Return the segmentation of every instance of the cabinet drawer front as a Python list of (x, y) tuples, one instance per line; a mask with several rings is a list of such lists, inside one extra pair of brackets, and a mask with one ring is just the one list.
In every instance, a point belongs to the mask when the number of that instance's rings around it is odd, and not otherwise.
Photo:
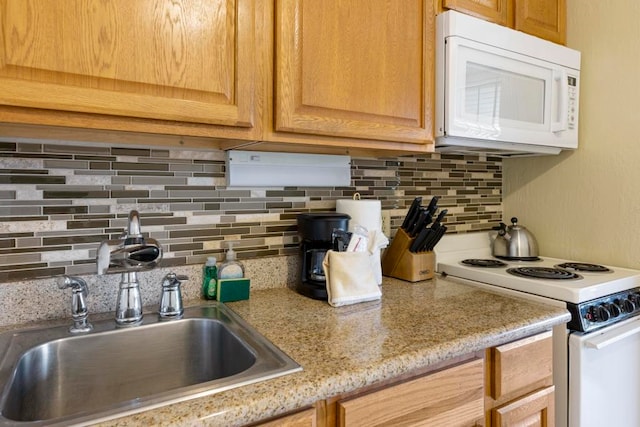
[(359, 397), (338, 403), (339, 426), (364, 426), (369, 427), (386, 425), (470, 426), (483, 417), (483, 360), (475, 360), (451, 368)]
[(502, 396), (518, 390), (527, 391), (526, 389), (535, 383), (552, 377), (553, 363), (551, 331), (494, 348), (491, 353), (492, 361), (491, 365), (493, 382), (491, 389), (491, 395), (494, 399), (498, 399)]
[(259, 423), (256, 427), (316, 427), (316, 411), (313, 407), (303, 411), (288, 415), (269, 421), (263, 423)]
[(492, 426), (497, 427), (520, 426), (545, 426), (552, 427), (555, 422), (554, 385), (532, 393), (508, 404), (494, 410)]

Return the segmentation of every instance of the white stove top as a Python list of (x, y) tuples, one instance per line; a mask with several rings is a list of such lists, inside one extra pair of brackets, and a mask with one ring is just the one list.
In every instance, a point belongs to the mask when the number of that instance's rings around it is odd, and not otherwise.
[(618, 267), (607, 266), (612, 272), (575, 272), (583, 278), (564, 280), (531, 278), (515, 276), (507, 272), (507, 268), (520, 267), (552, 267), (567, 262), (578, 262), (574, 260), (568, 260), (545, 257), (541, 255), (541, 261), (513, 261), (501, 260), (508, 266), (492, 268), (470, 266), (460, 263), (466, 259), (496, 259), (491, 256), (491, 240), (488, 232), (445, 235), (435, 248), (436, 256), (436, 271), (452, 276), (555, 299), (576, 304), (622, 291), (640, 287), (640, 271)]

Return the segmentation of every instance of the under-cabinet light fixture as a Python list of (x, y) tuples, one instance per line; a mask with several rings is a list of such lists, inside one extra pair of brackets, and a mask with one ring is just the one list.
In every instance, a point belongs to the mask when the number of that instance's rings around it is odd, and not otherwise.
[(351, 165), (350, 156), (342, 155), (327, 155), (247, 151), (229, 150), (227, 154), (227, 186), (256, 187), (290, 186), (303, 187), (335, 187), (351, 185)]

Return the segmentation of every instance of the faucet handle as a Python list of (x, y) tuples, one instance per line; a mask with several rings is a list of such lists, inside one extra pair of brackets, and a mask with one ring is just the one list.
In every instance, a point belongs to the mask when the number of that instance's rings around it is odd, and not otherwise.
[(128, 260), (132, 260), (136, 262), (143, 263), (148, 263), (155, 262), (161, 255), (161, 249), (159, 245), (140, 245), (139, 248), (132, 248), (128, 254)]
[(88, 310), (85, 298), (88, 296), (88, 287), (85, 281), (81, 278), (65, 275), (58, 283), (58, 288), (63, 289), (72, 288), (72, 316), (74, 324), (68, 330), (72, 333), (79, 333), (92, 331), (93, 327), (88, 321)]
[(161, 318), (180, 318), (184, 312), (180, 287), (182, 281), (188, 280), (188, 276), (182, 275), (177, 275), (172, 272), (166, 275), (162, 283), (162, 291), (159, 310), (159, 314)]
[(178, 275), (172, 272), (166, 275), (163, 281), (163, 287), (169, 286), (180, 285), (182, 281), (184, 281), (189, 280), (188, 276), (184, 275)]

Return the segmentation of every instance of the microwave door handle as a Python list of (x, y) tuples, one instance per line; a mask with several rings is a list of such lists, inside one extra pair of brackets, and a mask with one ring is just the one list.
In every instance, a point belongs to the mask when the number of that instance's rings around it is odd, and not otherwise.
[[(555, 97), (551, 98), (556, 100), (556, 111), (560, 121), (552, 121), (551, 126), (551, 132), (559, 132), (567, 130), (568, 126), (568, 79), (566, 70), (562, 69), (560, 70), (554, 70), (553, 75), (554, 84), (553, 86), (554, 90), (559, 90)], [(559, 85), (554, 83), (559, 81)]]

